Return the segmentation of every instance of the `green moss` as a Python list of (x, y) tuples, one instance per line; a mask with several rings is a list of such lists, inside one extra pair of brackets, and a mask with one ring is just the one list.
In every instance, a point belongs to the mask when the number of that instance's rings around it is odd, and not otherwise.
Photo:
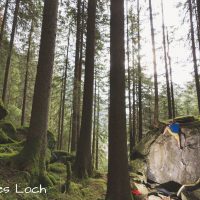
[(81, 193), (81, 189), (84, 187), (79, 183), (71, 182), (70, 188), (69, 192), (72, 194), (80, 194)]
[(17, 155), (19, 153), (17, 152), (14, 152), (10, 153), (0, 153), (0, 159), (6, 159), (11, 158)]
[(19, 141), (21, 142), (15, 141), (14, 143), (0, 144), (0, 147), (10, 147), (14, 148), (14, 147), (18, 148), (19, 147), (23, 147), (25, 143), (25, 141)]
[(39, 179), (39, 184), (36, 185), (39, 185), (40, 184), (44, 187), (52, 187), (54, 185), (49, 176), (47, 173), (42, 174), (40, 175), (38, 181)]
[[(87, 181), (75, 182), (71, 182), (70, 184), (70, 188), (68, 193), (63, 193), (63, 194), (60, 192), (61, 186), (64, 182), (66, 175), (65, 173), (65, 176), (61, 176), (57, 174), (58, 178), (51, 173), (46, 175), (45, 180), (45, 184), (46, 182), (46, 177), (51, 180), (51, 183), (57, 184), (49, 187), (46, 187), (47, 191), (47, 194), (16, 194), (14, 190), (7, 194), (1, 194), (1, 195), (0, 199), (7, 200), (12, 200), (10, 199), (17, 200), (17, 199), (24, 200), (44, 200), (48, 199), (50, 200), (54, 200), (58, 199), (63, 200), (67, 199), (68, 200), (96, 200), (105, 199), (106, 187), (106, 181), (102, 179), (88, 179)], [(27, 172), (23, 172), (11, 169), (7, 167), (3, 168), (2, 164), (1, 166), (0, 164), (0, 175), (1, 185), (6, 186), (8, 185), (11, 188), (15, 188), (15, 186), (16, 182), (19, 186), (19, 188), (24, 188), (28, 186), (30, 186), (30, 180), (34, 178), (35, 177), (30, 176)], [(59, 181), (55, 180), (59, 178)]]
[(0, 165), (5, 166), (10, 166), (12, 162), (13, 157), (14, 157), (19, 153), (17, 152), (14, 152), (10, 153), (0, 153)]
[(60, 150), (56, 150), (52, 152), (51, 164), (52, 163), (57, 162), (61, 162), (65, 164), (69, 161), (69, 162), (73, 162), (75, 158), (75, 157), (74, 155), (67, 152), (67, 151)]
[(8, 113), (8, 112), (5, 107), (1, 99), (0, 102), (0, 120), (4, 119), (7, 115)]
[(19, 143), (15, 142), (17, 143), (2, 144), (0, 146), (0, 153), (4, 153), (8, 154), (12, 153), (16, 153), (20, 152), (23, 147), (23, 143)]
[(56, 150), (52, 152), (58, 156), (70, 156), (71, 154), (66, 151), (62, 150)]
[(48, 174), (48, 176), (51, 181), (54, 185), (57, 183), (56, 179), (52, 174)]
[(66, 166), (62, 163), (52, 163), (54, 164), (50, 164), (49, 167), (48, 165), (49, 171), (60, 174), (65, 173), (66, 173)]
[(1, 128), (4, 132), (5, 134), (6, 132), (7, 136), (14, 140), (17, 140), (16, 132), (17, 133), (15, 128), (11, 122), (7, 121), (0, 121), (0, 130)]
[(105, 177), (105, 174), (99, 171), (94, 170), (93, 173), (93, 178), (97, 179), (101, 179)]
[(15, 141), (8, 136), (1, 128), (0, 130), (0, 144), (14, 143)]
[(56, 144), (56, 140), (54, 134), (50, 131), (48, 129), (47, 134), (48, 147), (52, 152), (55, 148)]
[(20, 152), (21, 148), (22, 147), (18, 147), (10, 146), (12, 147), (6, 146), (1, 146), (0, 144), (0, 153), (7, 153)]
[[(191, 115), (187, 115), (185, 116), (181, 116), (175, 117), (175, 121), (179, 122), (180, 123), (188, 123), (196, 121), (199, 121), (198, 117), (195, 117)], [(168, 124), (174, 119), (168, 119), (163, 121), (162, 122), (167, 125)]]
[(143, 159), (136, 159), (132, 161), (131, 160), (129, 167), (130, 165), (130, 171), (133, 173), (140, 175), (142, 178), (143, 179), (147, 180), (146, 179), (147, 175), (147, 165), (145, 160)]

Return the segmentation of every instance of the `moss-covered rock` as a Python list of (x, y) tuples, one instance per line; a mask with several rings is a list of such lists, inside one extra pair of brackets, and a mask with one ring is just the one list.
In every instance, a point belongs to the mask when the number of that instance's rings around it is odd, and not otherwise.
[(53, 163), (48, 166), (49, 171), (60, 174), (65, 173), (66, 173), (66, 166), (62, 163)]
[(0, 144), (0, 155), (1, 153), (4, 157), (4, 155), (13, 154), (15, 155), (19, 153), (22, 149), (24, 144), (22, 143), (24, 142), (14, 142), (12, 143)]
[(165, 125), (161, 124), (158, 128), (153, 129), (147, 132), (145, 136), (143, 138), (141, 142), (137, 144), (137, 145), (134, 149), (132, 153), (131, 158), (132, 160), (137, 159), (144, 159), (148, 154), (150, 150), (150, 147), (159, 136), (160, 134), (164, 129)]
[(7, 121), (0, 121), (0, 129), (2, 129), (5, 134), (9, 137), (14, 140), (17, 140), (17, 133), (15, 128), (11, 122)]
[(136, 177), (140, 177), (140, 180), (142, 180), (146, 182), (147, 180), (147, 165), (146, 160), (142, 159), (136, 159), (130, 162), (130, 170), (131, 172), (137, 174), (138, 176)]
[(183, 123), (187, 123), (197, 121), (197, 119), (193, 116), (180, 116), (182, 117), (177, 117), (175, 118), (176, 122)]
[(4, 119), (7, 115), (8, 113), (8, 112), (4, 106), (2, 101), (0, 99), (0, 120)]
[(1, 129), (0, 130), (0, 144), (14, 143), (15, 141), (11, 138)]
[(66, 164), (67, 161), (72, 162), (74, 161), (75, 157), (74, 155), (62, 150), (56, 150), (52, 152), (51, 162), (50, 160), (51, 163), (58, 162), (60, 162)]

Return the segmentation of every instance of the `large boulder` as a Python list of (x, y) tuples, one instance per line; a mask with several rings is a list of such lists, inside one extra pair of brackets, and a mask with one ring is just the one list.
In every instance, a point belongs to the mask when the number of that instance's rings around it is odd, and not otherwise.
[[(179, 149), (177, 142), (173, 136), (167, 135), (162, 134), (164, 128), (163, 124), (157, 129), (149, 131), (148, 133), (135, 149), (131, 157), (138, 159), (142, 162), (143, 160), (143, 166), (140, 162), (140, 168), (135, 171), (137, 173), (139, 172), (146, 173), (147, 178), (158, 183), (165, 183), (171, 181), (175, 181), (181, 184), (186, 184), (195, 182), (199, 178), (200, 170), (200, 153), (199, 147), (200, 143), (200, 122), (190, 117), (188, 121), (184, 117), (184, 123), (181, 124), (182, 140), (182, 145), (185, 145), (183, 149)], [(186, 144), (183, 136), (184, 133), (186, 138)]]

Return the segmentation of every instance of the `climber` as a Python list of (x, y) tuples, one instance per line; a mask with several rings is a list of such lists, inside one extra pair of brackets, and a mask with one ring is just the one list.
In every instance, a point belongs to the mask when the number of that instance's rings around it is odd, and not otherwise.
[(180, 124), (177, 122), (176, 121), (174, 118), (170, 123), (165, 129), (163, 133), (163, 135), (164, 135), (168, 133), (172, 135), (177, 140), (179, 148), (182, 149), (181, 143), (180, 132), (181, 134)]

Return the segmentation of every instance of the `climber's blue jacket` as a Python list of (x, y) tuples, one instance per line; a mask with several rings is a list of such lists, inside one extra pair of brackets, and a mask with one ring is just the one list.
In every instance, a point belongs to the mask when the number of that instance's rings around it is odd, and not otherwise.
[(178, 134), (180, 131), (180, 124), (178, 123), (173, 123), (169, 125), (169, 127), (171, 130), (173, 132)]

